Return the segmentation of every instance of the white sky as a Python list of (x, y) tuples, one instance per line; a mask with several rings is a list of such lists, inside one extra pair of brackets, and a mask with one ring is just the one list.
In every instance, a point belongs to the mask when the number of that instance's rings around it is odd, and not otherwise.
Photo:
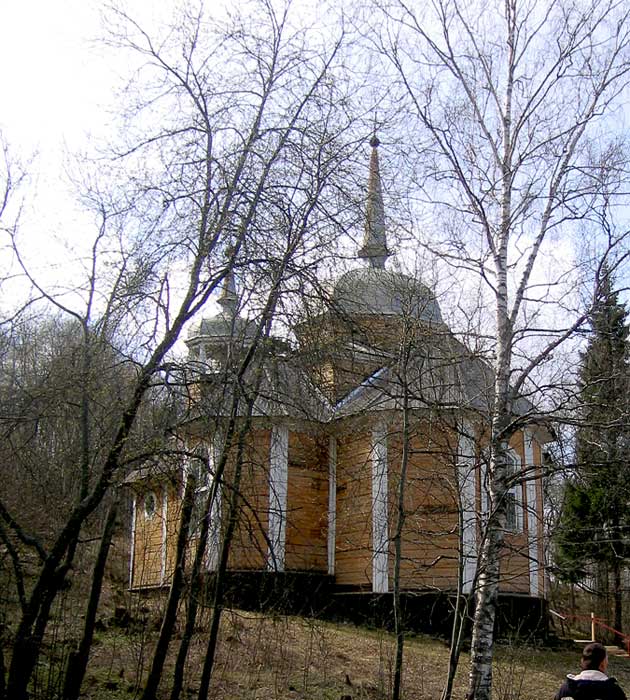
[(61, 155), (64, 143), (71, 149), (80, 145), (86, 133), (102, 129), (107, 115), (98, 108), (109, 99), (113, 82), (104, 54), (92, 41), (99, 33), (101, 3), (90, 0), (20, 0), (0, 3), (0, 64), (3, 68), (0, 74), (0, 94), (2, 98), (0, 121), (6, 136), (15, 149), (24, 152), (38, 150), (44, 161), (55, 160)]
[(62, 238), (72, 238), (79, 245), (86, 223), (64, 174), (68, 154), (84, 148), (87, 138), (105, 133), (109, 117), (107, 109), (115, 79), (115, 73), (109, 66), (103, 49), (93, 41), (100, 34), (100, 2), (92, 0), (6, 0), (0, 4), (0, 128), (13, 156), (28, 165), (29, 182), (22, 193), (23, 199), (20, 234), (34, 258), (40, 258), (48, 267), (47, 276), (54, 275), (48, 266), (57, 258), (60, 264), (71, 253), (61, 243)]
[[(114, 121), (114, 92), (128, 75), (128, 67), (121, 61), (116, 62), (116, 54), (98, 41), (105, 33), (101, 14), (106, 5), (102, 0), (5, 0), (0, 4), (0, 128), (14, 158), (28, 164), (28, 182), (22, 193), (22, 211), (19, 230), (20, 242), (40, 278), (49, 283), (61, 279), (69, 261), (81, 255), (81, 244), (90, 242), (95, 231), (93, 222), (78, 205), (76, 192), (66, 176), (66, 170), (73, 157), (89, 150), (91, 142), (104, 140)], [(149, 22), (158, 14), (168, 14), (175, 0), (129, 0), (124, 4), (131, 14)], [(12, 296), (17, 296), (19, 288), (15, 288)], [(0, 264), (6, 266), (6, 258)]]

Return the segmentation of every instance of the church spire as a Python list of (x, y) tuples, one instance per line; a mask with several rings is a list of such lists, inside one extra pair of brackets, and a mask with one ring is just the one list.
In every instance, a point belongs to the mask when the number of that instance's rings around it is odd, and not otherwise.
[(374, 268), (384, 268), (386, 259), (390, 254), (387, 248), (383, 199), (379, 168), (378, 147), (381, 143), (375, 133), (369, 141), (372, 148), (369, 171), (365, 231), (362, 248), (358, 251), (358, 256), (367, 260), (370, 266)]
[(221, 292), (217, 301), (217, 302), (222, 308), (223, 313), (227, 316), (234, 318), (236, 315), (238, 304), (238, 296), (236, 290), (235, 280), (233, 270), (229, 269), (222, 282)]

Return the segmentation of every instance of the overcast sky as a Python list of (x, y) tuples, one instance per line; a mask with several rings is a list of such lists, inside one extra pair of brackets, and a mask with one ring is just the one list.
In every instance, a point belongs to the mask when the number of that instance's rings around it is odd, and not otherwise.
[[(48, 278), (60, 275), (63, 264), (73, 252), (80, 254), (81, 242), (90, 240), (94, 230), (77, 204), (76, 192), (63, 174), (71, 156), (89, 150), (90, 142), (106, 136), (112, 123), (112, 111), (115, 107), (113, 92), (119, 86), (129, 67), (116, 60), (116, 53), (109, 50), (99, 41), (104, 35), (102, 12), (105, 3), (100, 0), (5, 0), (0, 6), (0, 128), (14, 158), (28, 163), (29, 182), (23, 193), (23, 210), (20, 227), (21, 245), (28, 248), (32, 258), (41, 258), (40, 271)], [(124, 4), (134, 16), (151, 20), (156, 13), (168, 13), (173, 3), (169, 0), (130, 0)]]
[[(115, 108), (112, 92), (129, 68), (121, 62), (116, 63), (116, 54), (97, 42), (104, 35), (101, 13), (105, 3), (101, 0), (4, 0), (0, 6), (0, 127), (14, 154), (24, 160), (35, 154), (30, 176), (21, 231), (34, 245), (35, 255), (56, 245), (63, 261), (64, 248), (60, 241), (69, 237), (78, 250), (82, 239), (89, 240), (94, 230), (88, 230), (64, 176), (64, 166), (68, 155), (83, 150), (90, 138), (105, 136), (112, 118), (108, 109)], [(145, 23), (168, 15), (177, 0), (126, 0), (125, 6)], [(51, 256), (47, 255), (43, 262), (50, 263)], [(212, 7), (219, 6), (219, 0), (214, 0)]]
[(100, 3), (90, 0), (21, 0), (0, 3), (0, 87), (2, 98), (0, 120), (7, 139), (19, 150), (36, 149), (46, 158), (51, 157), (67, 143), (70, 148), (79, 145), (86, 132), (102, 128), (104, 114), (97, 107), (108, 100), (112, 85), (112, 76), (102, 51), (91, 42), (100, 32)]

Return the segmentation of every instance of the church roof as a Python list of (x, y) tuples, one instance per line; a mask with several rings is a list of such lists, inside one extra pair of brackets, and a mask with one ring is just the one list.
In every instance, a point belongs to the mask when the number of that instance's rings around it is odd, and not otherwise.
[(196, 341), (206, 340), (227, 341), (231, 339), (240, 339), (254, 336), (256, 329), (256, 325), (239, 316), (234, 317), (229, 314), (222, 311), (216, 315), (211, 317), (205, 317), (191, 326), (187, 336), (186, 342), (189, 346)]
[[(276, 354), (272, 349), (267, 352), (261, 352), (259, 357), (238, 381), (238, 392), (242, 397), (242, 405), (237, 415), (245, 415), (247, 411), (247, 398), (253, 399), (251, 415), (255, 417), (288, 417), (294, 419), (324, 423), (329, 420), (332, 414), (332, 407), (320, 390), (315, 386), (304, 369), (299, 355), (291, 353)], [(237, 379), (221, 371), (205, 375), (204, 383), (205, 387), (202, 400), (196, 403), (185, 419), (194, 420), (205, 415), (220, 416), (229, 416), (231, 409), (232, 384)]]
[(203, 342), (212, 345), (219, 345), (235, 341), (241, 341), (253, 338), (256, 333), (256, 324), (238, 315), (238, 299), (233, 272), (229, 270), (223, 280), (220, 295), (217, 302), (221, 307), (221, 311), (216, 315), (209, 317), (204, 317), (190, 327), (185, 341), (189, 348)]
[(473, 355), (447, 331), (446, 331), (414, 348), (409, 363), (402, 369), (395, 362), (382, 367), (367, 378), (338, 403), (333, 409), (334, 418), (342, 418), (373, 411), (402, 410), (404, 401), (410, 410), (450, 410), (484, 412), (488, 410), (491, 404), (493, 391), (493, 376), (488, 365), (479, 358)]
[[(330, 302), (331, 312), (342, 320), (358, 320), (367, 327), (375, 320), (396, 318), (419, 321), (413, 349), (403, 375), (396, 356), (382, 347), (361, 347), (356, 337), (337, 351), (362, 362), (375, 369), (369, 377), (357, 376), (356, 384), (333, 406), (312, 380), (301, 351), (292, 352), (285, 342), (273, 337), (262, 339), (251, 367), (237, 381), (244, 398), (251, 391), (252, 415), (260, 417), (280, 417), (324, 423), (370, 412), (401, 409), (404, 403), (411, 410), (447, 410), (486, 412), (490, 409), (494, 388), (494, 377), (490, 366), (459, 342), (444, 323), (439, 305), (432, 291), (417, 278), (384, 267), (389, 256), (378, 157), (379, 140), (375, 136), (370, 141), (371, 153), (364, 237), (357, 256), (366, 262), (363, 267), (344, 272), (333, 284)], [(256, 325), (238, 314), (238, 298), (233, 275), (230, 271), (225, 277), (218, 302), (223, 309), (215, 316), (203, 318), (190, 329), (186, 343), (192, 351), (207, 348), (209, 352), (235, 341), (247, 344), (256, 334)], [(209, 364), (203, 379), (203, 398), (192, 409), (186, 419), (193, 420), (208, 415), (228, 415), (231, 404), (226, 398), (235, 379), (227, 366)], [(516, 414), (526, 414), (533, 407), (521, 399), (515, 399)]]

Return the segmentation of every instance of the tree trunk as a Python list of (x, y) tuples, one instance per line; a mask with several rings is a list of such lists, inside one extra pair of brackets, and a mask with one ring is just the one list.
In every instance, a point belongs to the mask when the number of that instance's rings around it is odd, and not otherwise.
[(506, 513), (506, 460), (507, 443), (498, 439), (493, 441), (493, 448), (490, 463), (491, 488), (490, 497), (490, 510), (477, 569), (475, 600), (471, 650), (471, 666), (467, 700), (491, 700), (492, 682), (492, 666), (494, 639), (494, 631), (500, 574), (500, 551), (503, 543)]
[[(225, 578), (232, 537), (235, 529), (238, 515), (240, 495), (239, 491), (242, 471), (244, 444), (244, 436), (240, 435), (235, 465), (234, 481), (231, 485), (231, 495), (229, 503), (228, 524), (221, 545), (221, 550), (214, 583), (214, 591), (212, 605), (212, 614), (211, 623), (198, 696), (198, 700), (207, 700), (208, 691), (215, 658), (218, 639), (219, 627), (222, 611)], [(247, 415), (251, 413), (251, 407)]]
[[(458, 668), (461, 650), (461, 643), (468, 615), (468, 599), (463, 593), (465, 556), (463, 534), (465, 525), (463, 509), (464, 505), (460, 497), (458, 509), (459, 554), (458, 567), (458, 578), (449, 651), (449, 658), (446, 682), (441, 695), (441, 700), (451, 700), (455, 676)], [(472, 584), (472, 591), (476, 590), (476, 577)]]
[[(599, 561), (596, 566), (595, 587), (595, 604), (594, 606), (596, 617), (601, 620), (606, 624), (610, 624), (611, 621), (610, 616), (611, 611), (610, 607), (609, 580), (609, 571), (607, 562), (603, 561)], [(602, 637), (601, 641), (606, 641), (607, 632), (603, 628), (598, 632)]]
[[(200, 600), (202, 594), (201, 573), (206, 550), (209, 528), (209, 522), (207, 516), (202, 523), (190, 578), (190, 593), (184, 631), (175, 664), (170, 700), (178, 700), (180, 696), (183, 685), (185, 665), (195, 626)], [(226, 432), (222, 436), (222, 443), (221, 456), (214, 475), (214, 479), (205, 506), (206, 515), (210, 513), (214, 502), (218, 496), (220, 486), (224, 478), (230, 447), (233, 443), (236, 426), (236, 419), (240, 403), (239, 395), (237, 392), (232, 398), (230, 417)], [(240, 427), (238, 433), (239, 437), (238, 444), (241, 444), (251, 425), (251, 404), (248, 408), (246, 420)], [(241, 374), (248, 365), (252, 358), (248, 357), (241, 368)], [(215, 449), (214, 444), (211, 449)]]
[(74, 700), (78, 698), (87, 667), (91, 647), (93, 639), (94, 628), (105, 570), (118, 510), (118, 503), (116, 499), (110, 507), (102, 535), (96, 561), (94, 566), (90, 593), (85, 618), (84, 629), (81, 641), (77, 650), (70, 652), (64, 684), (63, 700)]
[(449, 650), (449, 658), (446, 682), (441, 696), (441, 700), (451, 700), (456, 672), (458, 668), (461, 650), (461, 643), (468, 613), (468, 604), (467, 599), (461, 592), (461, 586), (459, 586), (456, 594), (453, 624), (451, 632), (451, 638)]
[(75, 552), (76, 536), (69, 546), (66, 560), (63, 565), (54, 569), (55, 558), (46, 561), (29, 601), (23, 613), (13, 644), (6, 695), (9, 700), (28, 700), (28, 687), (40, 652), (42, 640), (50, 617), (50, 610), (57, 595), (63, 586)]
[(185, 577), (184, 573), (189, 530), (195, 495), (196, 481), (191, 474), (187, 476), (177, 541), (175, 567), (167, 604), (161, 626), (158, 640), (154, 654), (150, 671), (147, 678), (141, 700), (155, 700), (156, 694), (161, 678), (168, 649), (176, 623), (177, 611), (183, 588)]
[(2, 626), (2, 632), (0, 635), (0, 699), (5, 700), (6, 696), (5, 679), (5, 665), (3, 649), (4, 639), (4, 626)]
[(396, 652), (393, 681), (392, 700), (399, 700), (401, 695), (404, 643), (404, 630), (401, 607), (401, 575), (400, 571), (402, 558), (402, 535), (406, 518), (405, 505), (405, 494), (409, 454), (409, 418), (407, 380), (407, 361), (410, 348), (406, 347), (403, 350), (404, 356), (403, 365), (401, 374), (403, 378), (403, 405), (402, 448), (400, 478), (398, 490), (397, 519), (393, 540), (395, 553), (393, 584), (393, 602), (394, 628), (396, 640)]
[(224, 473), (227, 460), (227, 451), (226, 446), (231, 441), (234, 425), (232, 420), (227, 438), (224, 442), (223, 453), (211, 487), (204, 511), (206, 517), (203, 518), (195, 553), (195, 557), (190, 576), (190, 586), (185, 625), (176, 660), (174, 669), (172, 690), (170, 696), (171, 700), (178, 700), (183, 686), (185, 665), (195, 626), (199, 605), (200, 597), (202, 593), (201, 576), (203, 563), (205, 558), (208, 539), (209, 525), (208, 517), (211, 512), (212, 506), (218, 496), (219, 488)]
[(467, 700), (490, 700), (492, 684), (492, 666), (494, 635), (494, 628), (498, 595), (499, 571), (499, 554), (502, 541), (502, 534), (496, 526), (488, 529), (482, 548), (477, 590), (475, 596), (475, 610), (473, 620), (473, 632), (471, 648), (471, 667)]
[[(622, 578), (620, 559), (615, 557), (613, 564), (613, 586), (614, 614), (613, 625), (612, 625), (617, 632), (623, 632), (623, 601)], [(617, 643), (623, 643), (623, 637), (617, 633), (615, 641)]]

